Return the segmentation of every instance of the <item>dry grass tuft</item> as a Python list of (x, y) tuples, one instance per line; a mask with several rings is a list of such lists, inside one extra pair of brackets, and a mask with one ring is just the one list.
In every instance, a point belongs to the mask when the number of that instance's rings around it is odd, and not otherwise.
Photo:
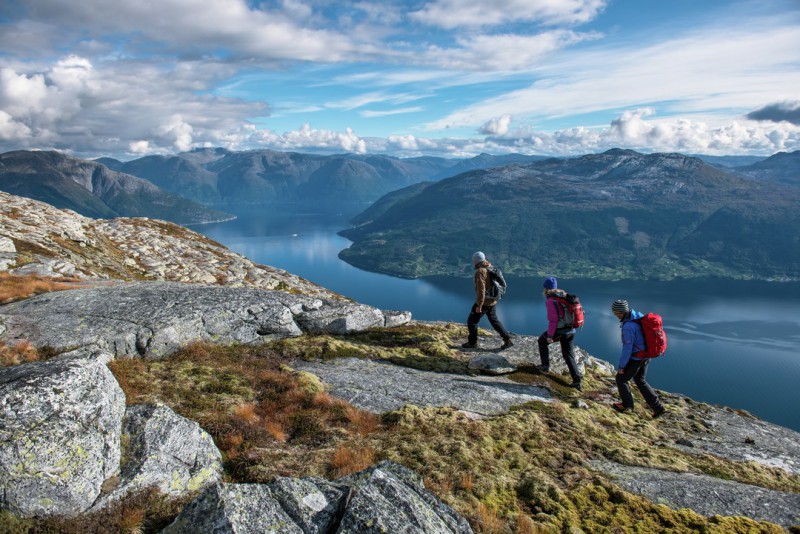
[(479, 532), (490, 534), (499, 534), (504, 532), (505, 522), (498, 516), (497, 511), (481, 502), (477, 505), (476, 513), (479, 530)]
[(40, 355), (38, 351), (30, 342), (24, 340), (9, 344), (0, 341), (0, 366), (5, 367), (13, 366), (25, 363), (36, 361), (40, 359)]
[(369, 445), (358, 445), (343, 443), (337, 447), (331, 460), (330, 468), (334, 478), (345, 476), (364, 470), (374, 464), (376, 460), (376, 453)]
[(8, 303), (24, 299), (39, 294), (48, 292), (66, 290), (75, 288), (75, 286), (64, 282), (75, 282), (75, 279), (67, 278), (54, 278), (35, 275), (27, 276), (13, 274), (5, 272), (0, 274), (0, 304)]

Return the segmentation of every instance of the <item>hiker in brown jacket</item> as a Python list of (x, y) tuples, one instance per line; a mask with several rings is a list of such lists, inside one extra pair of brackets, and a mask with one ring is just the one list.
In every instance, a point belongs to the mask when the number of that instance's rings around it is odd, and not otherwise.
[(489, 270), (493, 267), (486, 259), (484, 253), (479, 251), (474, 253), (472, 257), (472, 263), (475, 270), (474, 277), (474, 285), (476, 298), (467, 321), (468, 333), (468, 341), (461, 346), (465, 348), (477, 348), (478, 324), (483, 315), (487, 315), (490, 323), (502, 338), (504, 342), (500, 349), (502, 350), (513, 346), (510, 335), (496, 315), (496, 300), (486, 296), (486, 288), (491, 285)]

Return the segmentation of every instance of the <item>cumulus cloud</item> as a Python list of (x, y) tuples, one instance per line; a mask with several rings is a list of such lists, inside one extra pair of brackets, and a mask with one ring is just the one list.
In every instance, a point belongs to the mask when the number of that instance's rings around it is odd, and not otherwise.
[(494, 0), (490, 3), (483, 0), (436, 0), (426, 3), (423, 8), (409, 14), (412, 18), (425, 24), (450, 29), (462, 27), (473, 27), (492, 26), (512, 22), (539, 22), (545, 24), (576, 24), (588, 22), (596, 17), (607, 4), (607, 0)]
[(492, 119), (483, 124), (479, 130), (479, 133), (486, 135), (498, 135), (502, 136), (508, 133), (512, 115), (506, 114), (498, 118)]
[(234, 133), (241, 139), (247, 139), (248, 117), (262, 115), (267, 110), (263, 104), (229, 99), (202, 94), (217, 72), (225, 72), (224, 66), (182, 64), (172, 67), (134, 63), (115, 63), (98, 70), (87, 58), (68, 56), (38, 72), (19, 72), (9, 68), (0, 69), (0, 107), (4, 114), (0, 119), (0, 148), (51, 148), (68, 149), (78, 153), (126, 153), (130, 150), (141, 154), (144, 140), (153, 152), (175, 151), (207, 143), (218, 144), (229, 141)]
[[(144, 37), (166, 49), (186, 55), (211, 55), (225, 49), (225, 56), (269, 60), (310, 60), (337, 61), (348, 55), (364, 51), (365, 43), (355, 43), (347, 33), (313, 26), (312, 12), (307, 4), (293, 0), (283, 1), (278, 9), (267, 10), (264, 3), (254, 7), (244, 0), (162, 0), (158, 2), (110, 2), (106, 0), (83, 0), (79, 2), (64, 2), (60, 0), (29, 0), (25, 3), (27, 19), (21, 23), (34, 31), (47, 43), (51, 37), (46, 34), (51, 32), (61, 37), (62, 43), (68, 36), (77, 41), (89, 30), (94, 37), (101, 38), (111, 35), (133, 41)], [(13, 33), (20, 33), (20, 24), (10, 28)], [(310, 21), (308, 26), (298, 25), (297, 20)]]
[(309, 124), (305, 124), (297, 130), (286, 132), (280, 135), (269, 130), (259, 130), (252, 133), (248, 140), (249, 145), (260, 148), (269, 148), (277, 150), (302, 150), (336, 152), (349, 152), (361, 154), (367, 153), (367, 142), (358, 136), (351, 128), (347, 128), (342, 132), (312, 128)]
[(789, 122), (795, 125), (800, 125), (800, 101), (786, 101), (768, 105), (752, 112), (747, 115), (747, 118), (752, 120), (778, 122), (785, 121)]

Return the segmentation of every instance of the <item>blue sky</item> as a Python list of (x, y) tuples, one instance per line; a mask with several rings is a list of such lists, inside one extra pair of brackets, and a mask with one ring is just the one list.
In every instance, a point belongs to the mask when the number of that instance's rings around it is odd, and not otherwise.
[(0, 149), (60, 149), (82, 157), (110, 156), (125, 159), (215, 145), (237, 150), (264, 148), (305, 152), (347, 152), (464, 157), (483, 152), (572, 155), (623, 147), (649, 152), (764, 155), (800, 148), (800, 8), (798, 0), (719, 1), (713, 0), (421, 0), (409, 2), (334, 1), (148, 0), (126, 1), (95, 0), (0, 2)]

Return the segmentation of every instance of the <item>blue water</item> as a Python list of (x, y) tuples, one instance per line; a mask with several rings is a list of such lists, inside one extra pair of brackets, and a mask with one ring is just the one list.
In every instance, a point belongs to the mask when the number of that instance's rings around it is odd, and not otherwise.
[[(744, 409), (764, 419), (800, 431), (800, 289), (800, 283), (737, 282), (733, 281), (625, 282), (559, 279), (559, 286), (579, 295), (586, 311), (586, 326), (577, 334), (576, 343), (595, 356), (617, 364), (620, 343), (618, 323), (608, 307), (615, 298), (626, 298), (637, 310), (662, 314), (670, 342), (667, 354), (652, 363), (647, 377), (655, 388), (684, 394), (701, 401)], [(199, 231), (257, 262), (282, 268), (356, 300), (384, 309), (410, 310), (416, 319), (464, 322), (474, 297), (471, 279), (443, 277), (409, 280), (363, 271), (338, 259), (337, 254), (351, 243), (335, 233), (346, 226), (345, 220), (308, 214), (287, 214), (264, 209), (240, 214), (236, 221), (193, 227)], [(498, 307), (498, 314), (510, 332), (538, 335), (547, 327), (540, 280), (509, 277), (509, 292)]]

